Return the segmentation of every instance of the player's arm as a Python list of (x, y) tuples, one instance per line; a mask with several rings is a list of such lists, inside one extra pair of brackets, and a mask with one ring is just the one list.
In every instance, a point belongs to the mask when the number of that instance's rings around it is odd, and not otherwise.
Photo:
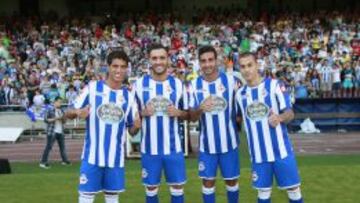
[(287, 123), (291, 122), (294, 118), (295, 117), (294, 113), (292, 109), (289, 109), (279, 115), (280, 119), (282, 123)]
[(81, 92), (79, 96), (75, 99), (74, 103), (70, 105), (69, 109), (65, 112), (65, 118), (72, 119), (79, 118), (84, 119), (88, 117), (90, 111), (89, 96), (89, 88), (87, 85)]
[(240, 91), (235, 90), (233, 102), (234, 107), (235, 111), (235, 120), (236, 124), (239, 128), (237, 129), (241, 129), (242, 123), (242, 114), (240, 105), (241, 99), (242, 98), (238, 95), (240, 95)]
[(193, 122), (198, 121), (203, 113), (211, 111), (211, 110), (213, 106), (212, 101), (209, 96), (208, 98), (206, 98), (201, 104), (197, 97), (196, 96), (194, 88), (197, 85), (193, 84), (191, 86), (190, 84), (188, 89), (189, 113), (189, 121)]
[(190, 110), (189, 114), (190, 120), (191, 121), (193, 122), (199, 120), (202, 114), (206, 112), (210, 112), (213, 108), (213, 102), (211, 98), (209, 97), (205, 99), (198, 108), (193, 108), (195, 109)]
[(189, 120), (192, 122), (198, 121), (200, 118), (203, 112), (204, 111), (200, 108), (196, 109), (193, 109), (189, 111)]
[(142, 122), (140, 117), (138, 113), (136, 113), (136, 114), (133, 125), (128, 129), (128, 132), (133, 136), (137, 134), (141, 128), (141, 126)]
[(181, 120), (189, 120), (189, 116), (190, 96), (190, 86), (188, 85), (182, 84), (181, 93), (181, 98), (180, 98), (178, 107), (172, 104), (168, 106), (167, 112), (170, 117), (176, 117), (180, 119)]
[(167, 111), (169, 116), (172, 117), (176, 117), (182, 120), (188, 120), (189, 116), (189, 115), (188, 111), (178, 109), (173, 105), (169, 105)]
[(294, 118), (294, 112), (293, 112), (289, 94), (288, 93), (284, 85), (278, 82), (275, 92), (276, 97), (279, 102), (279, 106), (280, 112), (279, 114), (275, 113), (271, 108), (269, 116), (269, 122), (272, 127), (276, 127), (278, 124), (283, 123), (287, 123), (291, 122)]
[(72, 119), (80, 118), (81, 119), (86, 119), (88, 116), (90, 111), (90, 107), (89, 105), (81, 109), (69, 109), (65, 114), (65, 118)]
[(140, 114), (138, 110), (138, 105), (139, 105), (136, 99), (135, 98), (137, 97), (134, 97), (134, 101), (128, 114), (126, 118), (126, 124), (128, 128), (128, 132), (133, 136), (137, 134), (141, 128), (142, 124), (142, 122)]
[(140, 112), (141, 117), (149, 117), (153, 115), (154, 115), (155, 111), (153, 106), (150, 104), (149, 104), (145, 106)]

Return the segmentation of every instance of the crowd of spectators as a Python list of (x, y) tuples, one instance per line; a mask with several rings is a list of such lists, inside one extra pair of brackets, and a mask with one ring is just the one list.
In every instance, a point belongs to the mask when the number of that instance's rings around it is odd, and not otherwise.
[(0, 105), (20, 105), (26, 107), (33, 104), (40, 106), (47, 102), (51, 102), (59, 96), (70, 104), (83, 86), (92, 80), (105, 79), (107, 66), (105, 60), (108, 52), (115, 49), (124, 49), (131, 58), (131, 79), (148, 73), (149, 67), (146, 57), (146, 49), (152, 42), (158, 42), (169, 48), (171, 67), (169, 71), (185, 81), (190, 81), (200, 74), (196, 51), (199, 46), (210, 44), (214, 46), (218, 52), (219, 67), (222, 71), (239, 75), (238, 54), (247, 50), (257, 53), (260, 72), (266, 77), (278, 78), (284, 81), (294, 98), (325, 98), (360, 97), (360, 22), (359, 14), (340, 12), (315, 12), (311, 14), (286, 13), (274, 15), (265, 14), (256, 19), (249, 17), (242, 12), (234, 11), (207, 10), (198, 12), (190, 24), (170, 14), (157, 15), (151, 12), (138, 15), (129, 15), (125, 17), (106, 16), (102, 19), (80, 18), (49, 18), (9, 16), (0, 18)]

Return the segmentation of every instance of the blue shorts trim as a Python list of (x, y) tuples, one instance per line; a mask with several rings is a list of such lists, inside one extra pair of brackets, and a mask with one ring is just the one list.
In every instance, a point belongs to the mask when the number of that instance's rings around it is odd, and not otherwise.
[(283, 159), (277, 160), (275, 162), (253, 163), (252, 166), (252, 175), (253, 187), (257, 189), (267, 189), (272, 188), (273, 182), (273, 178), (275, 177), (277, 184), (280, 189), (286, 189), (299, 186), (300, 184), (300, 178), (296, 162), (295, 156), (293, 154)]
[(183, 152), (179, 153), (176, 153), (168, 155), (156, 155), (142, 154), (141, 158), (142, 168), (142, 177), (143, 185), (148, 186), (158, 186), (161, 182), (162, 171), (164, 171), (165, 178), (168, 185), (181, 185), (185, 184), (186, 180), (186, 175), (185, 158)]
[(115, 192), (117, 193), (125, 191), (125, 169), (118, 167), (111, 168), (107, 167), (101, 167), (94, 165), (90, 164), (86, 161), (82, 161), (80, 169), (80, 177), (78, 191), (88, 193), (97, 193), (102, 191), (109, 192)]
[(209, 180), (213, 180), (216, 178), (217, 174), (217, 169), (219, 166), (223, 179), (226, 180), (232, 180), (237, 179), (240, 175), (240, 171), (239, 152), (238, 148), (235, 149), (230, 151), (226, 153), (214, 154), (210, 154), (206, 152), (200, 152), (199, 155), (199, 164), (198, 162), (199, 177), (203, 179)]

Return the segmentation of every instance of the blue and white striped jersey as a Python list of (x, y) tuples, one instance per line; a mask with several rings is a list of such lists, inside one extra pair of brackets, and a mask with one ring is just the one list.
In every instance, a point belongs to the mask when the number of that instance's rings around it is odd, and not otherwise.
[(91, 164), (103, 167), (124, 167), (124, 160), (125, 150), (124, 146), (128, 127), (132, 126), (137, 110), (135, 99), (135, 93), (128, 90), (128, 88), (124, 87), (118, 90), (114, 90), (106, 85), (105, 81), (96, 81), (91, 83), (85, 88), (74, 102), (73, 107), (77, 109), (83, 108), (90, 104), (90, 112), (88, 117), (86, 120), (86, 134), (82, 156), (82, 160), (84, 160)]
[(199, 76), (196, 80), (193, 81), (191, 87), (190, 108), (197, 109), (206, 98), (211, 97), (215, 103), (214, 108), (211, 112), (204, 112), (200, 118), (200, 140), (199, 148), (201, 152), (206, 152), (212, 154), (221, 153), (225, 153), (238, 147), (239, 141), (237, 134), (237, 130), (235, 113), (234, 100), (235, 93), (240, 84), (240, 81), (232, 75), (228, 75), (224, 73), (219, 73), (219, 77), (213, 82), (208, 82), (204, 80), (203, 76)]
[(288, 135), (286, 125), (285, 123), (281, 123), (275, 128), (270, 125), (268, 121), (269, 114), (272, 112), (276, 114), (279, 114), (287, 110), (292, 108), (290, 97), (286, 90), (285, 86), (277, 80), (268, 78), (262, 81), (262, 83), (255, 87), (250, 87), (246, 85), (239, 89), (236, 94), (236, 107), (237, 115), (242, 116), (245, 126), (250, 154), (252, 161), (256, 163), (271, 162), (280, 159), (282, 159), (293, 153), (291, 144)]
[(134, 86), (136, 93), (136, 97), (140, 111), (145, 108), (146, 105), (150, 103), (153, 105), (155, 111), (154, 115), (142, 118), (142, 126), (141, 131), (142, 135), (141, 140), (141, 151), (143, 154), (158, 155), (165, 155), (182, 152), (181, 141), (179, 131), (179, 119), (167, 116), (167, 108), (170, 104), (174, 105), (177, 109), (186, 110), (188, 109), (188, 94), (182, 82), (178, 79), (170, 75), (165, 81), (155, 81), (150, 75), (146, 75), (135, 82)]

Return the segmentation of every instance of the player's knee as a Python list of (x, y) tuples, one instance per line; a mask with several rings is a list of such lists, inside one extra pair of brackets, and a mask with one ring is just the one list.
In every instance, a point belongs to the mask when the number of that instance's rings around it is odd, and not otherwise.
[(238, 180), (236, 179), (232, 179), (234, 180), (225, 180), (226, 186), (231, 186), (232, 187), (238, 185)]
[(259, 189), (258, 192), (258, 198), (263, 200), (270, 199), (272, 190), (270, 189)]
[(116, 192), (109, 192), (105, 191), (105, 193), (104, 191), (105, 195), (118, 195), (118, 193)]
[(300, 187), (294, 187), (296, 188), (291, 188), (287, 190), (288, 196), (290, 200), (298, 200), (302, 198), (301, 191)]
[(156, 196), (158, 193), (158, 187), (154, 186), (147, 186), (146, 189), (146, 195), (152, 197), (152, 196)]
[(182, 196), (184, 194), (184, 190), (183, 187), (178, 185), (177, 187), (171, 186), (170, 188), (170, 192), (172, 196)]
[(215, 180), (209, 180), (203, 179), (203, 187), (210, 188), (214, 187), (215, 185)]
[(79, 195), (79, 203), (93, 203), (95, 196), (94, 194), (90, 193), (84, 193), (80, 192)]

